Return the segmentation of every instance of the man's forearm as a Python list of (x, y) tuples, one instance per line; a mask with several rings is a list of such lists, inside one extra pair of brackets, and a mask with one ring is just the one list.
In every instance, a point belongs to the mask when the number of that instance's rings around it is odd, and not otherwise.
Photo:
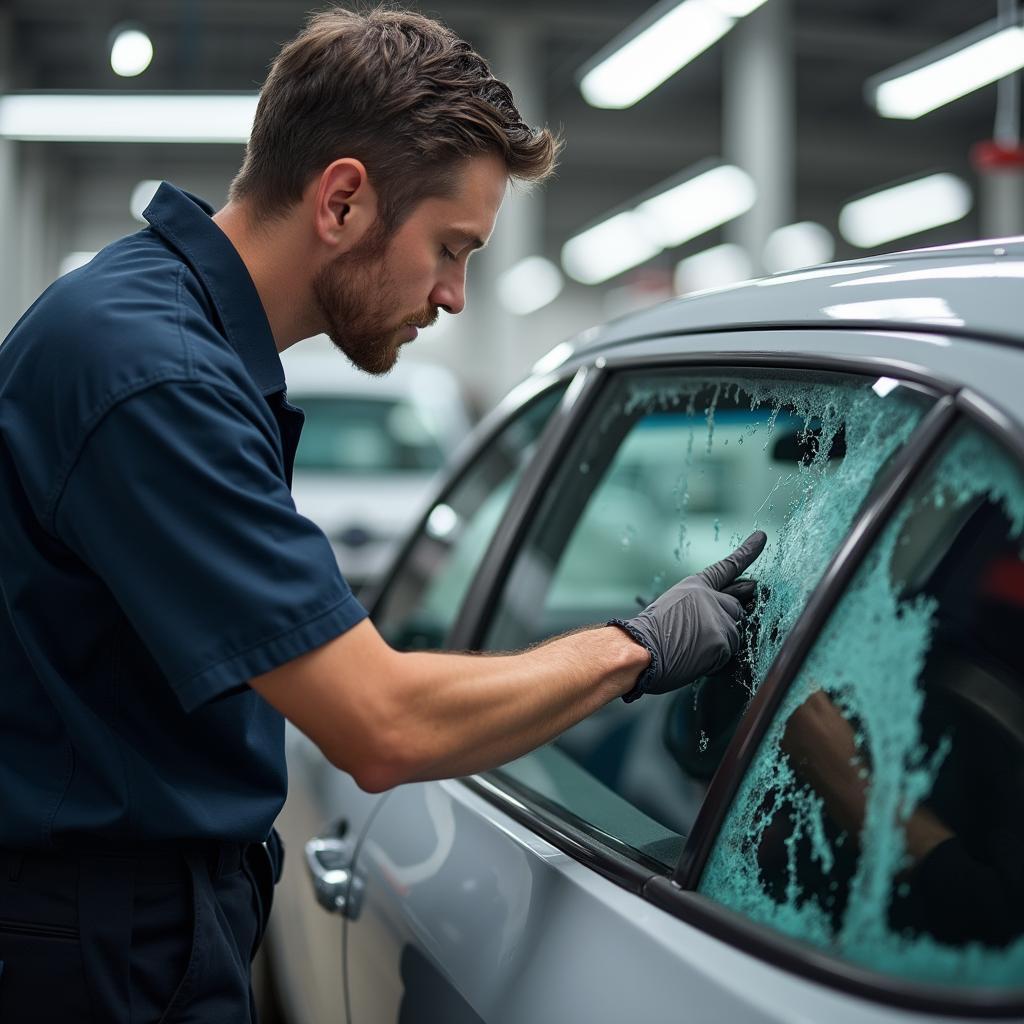
[(616, 627), (602, 627), (570, 634), (518, 654), (490, 656), (414, 652), (398, 655), (399, 673), (393, 687), (393, 713), (388, 715), (387, 744), (395, 759), (390, 766), (399, 781), (414, 781), (463, 775), (492, 768), (513, 759), (545, 743), (613, 699), (629, 691), (650, 660), (647, 652)]

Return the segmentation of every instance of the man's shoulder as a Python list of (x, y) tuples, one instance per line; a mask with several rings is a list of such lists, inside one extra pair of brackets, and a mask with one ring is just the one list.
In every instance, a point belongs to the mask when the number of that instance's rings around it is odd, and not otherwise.
[(0, 393), (8, 376), (19, 374), (22, 393), (56, 398), (73, 393), (80, 418), (95, 413), (125, 397), (162, 381), (230, 381), (239, 363), (230, 345), (217, 328), (208, 298), (193, 270), (152, 231), (144, 230), (108, 245), (88, 264), (54, 282), (24, 316), (0, 348)]

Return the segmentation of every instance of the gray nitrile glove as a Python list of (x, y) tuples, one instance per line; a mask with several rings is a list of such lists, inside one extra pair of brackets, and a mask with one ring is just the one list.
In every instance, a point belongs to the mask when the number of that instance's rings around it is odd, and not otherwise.
[(610, 620), (609, 625), (619, 626), (651, 654), (650, 666), (639, 676), (636, 686), (622, 698), (629, 703), (646, 693), (663, 693), (679, 688), (700, 677), (722, 669), (739, 649), (739, 624), (743, 619), (744, 607), (754, 596), (757, 584), (752, 580), (737, 579), (762, 552), (767, 538), (763, 531), (755, 531), (732, 554), (694, 575), (685, 578), (659, 597), (638, 615), (628, 620)]

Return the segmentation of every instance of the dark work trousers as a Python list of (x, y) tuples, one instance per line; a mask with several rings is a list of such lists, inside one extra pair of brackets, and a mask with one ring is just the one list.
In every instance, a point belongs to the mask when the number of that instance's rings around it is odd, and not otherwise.
[(147, 849), (137, 846), (54, 853), (0, 851), (0, 1024), (252, 1024), (257, 1018), (250, 986), (251, 963), (263, 935), (280, 866), (280, 845), (275, 834), (270, 844), (206, 843)]

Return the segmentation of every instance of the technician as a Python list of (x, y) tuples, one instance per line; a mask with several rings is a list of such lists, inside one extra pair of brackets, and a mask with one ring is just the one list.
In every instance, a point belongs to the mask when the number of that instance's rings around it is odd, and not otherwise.
[(734, 654), (749, 583), (735, 582), (764, 546), (756, 533), (727, 560), (683, 581), (634, 619), (567, 635), (520, 654), (494, 657), (396, 652), (383, 641), (342, 578), (324, 535), (295, 511), (288, 487), (303, 414), (287, 402), (279, 352), (321, 331), (358, 367), (381, 374), (439, 310), (462, 311), (467, 259), (489, 237), (509, 179), (540, 181), (552, 170), (558, 144), (547, 130), (531, 130), (482, 59), (444, 27), (415, 13), (332, 11), (317, 16), (275, 59), (262, 92), (245, 160), (222, 211), (164, 183), (146, 212), (148, 227), (105, 248), (88, 265), (54, 283), (19, 321), (0, 352), (0, 1021), (114, 1024), (180, 1020), (229, 1024), (251, 1021), (250, 964), (264, 929), (281, 852), (271, 827), (285, 797), (284, 719), (290, 719), (366, 790), (486, 770), (542, 744), (611, 700), (667, 691), (722, 666)]

